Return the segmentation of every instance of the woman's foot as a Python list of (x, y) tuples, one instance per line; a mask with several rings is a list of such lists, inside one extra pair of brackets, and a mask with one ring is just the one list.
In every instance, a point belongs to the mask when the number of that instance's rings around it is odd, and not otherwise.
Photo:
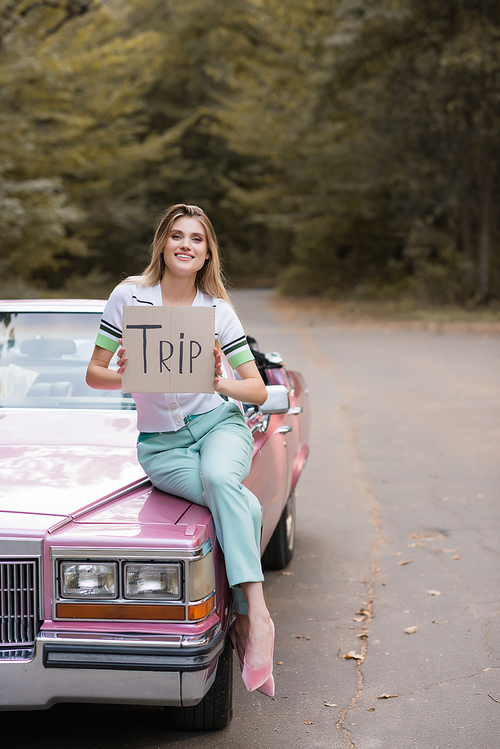
[[(262, 664), (267, 671), (262, 672), (262, 668), (254, 668), (249, 664), (245, 653), (250, 627), (248, 616), (236, 615), (236, 618), (231, 624), (229, 628), (229, 635), (234, 649), (238, 658), (241, 671), (245, 671), (244, 683), (250, 691), (256, 690), (268, 696), (273, 697), (275, 688), (274, 681), (272, 674), (272, 663), (274, 636), (274, 625), (270, 619), (265, 623), (269, 625), (268, 630), (272, 636), (271, 645), (271, 654), (269, 659)], [(266, 673), (270, 675), (265, 679)], [(255, 683), (259, 684), (256, 688)], [(262, 661), (262, 657), (258, 659)]]
[[(274, 625), (270, 617), (266, 627), (250, 628), (244, 660), (242, 672), (242, 679), (248, 691), (260, 691), (268, 696), (274, 696), (274, 680), (272, 675), (273, 665), (274, 636), (275, 632)], [(252, 641), (256, 646), (251, 651), (250, 644)], [(269, 657), (265, 660), (264, 650), (268, 652)]]
[(248, 605), (248, 616), (236, 614), (235, 637), (239, 658), (243, 660), (242, 677), (246, 687), (250, 691), (257, 690), (269, 696), (274, 696), (274, 680), (272, 676), (274, 643), (274, 626), (265, 602), (262, 582), (257, 581), (241, 582), (241, 586)]
[(244, 659), (251, 668), (260, 668), (266, 664), (272, 659), (274, 640), (274, 626), (268, 612), (266, 617), (253, 617), (248, 619), (248, 630), (246, 627), (246, 622), (242, 621), (241, 637), (246, 637)]

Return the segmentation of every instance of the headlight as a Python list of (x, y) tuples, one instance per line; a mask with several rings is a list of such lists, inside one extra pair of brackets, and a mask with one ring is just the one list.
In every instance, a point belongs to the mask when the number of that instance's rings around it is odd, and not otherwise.
[(63, 598), (74, 598), (113, 599), (117, 597), (117, 563), (83, 563), (63, 562), (60, 566), (60, 593)]
[(125, 590), (124, 597), (128, 599), (177, 600), (181, 599), (181, 573), (179, 564), (125, 564)]
[(215, 590), (215, 580), (213, 555), (211, 551), (200, 559), (190, 563), (190, 592), (189, 601), (199, 601), (205, 598)]

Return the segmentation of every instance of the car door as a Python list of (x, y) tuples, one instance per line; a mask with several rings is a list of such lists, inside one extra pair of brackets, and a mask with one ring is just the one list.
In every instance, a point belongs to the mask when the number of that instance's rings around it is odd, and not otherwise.
[(244, 483), (258, 498), (263, 508), (264, 518), (264, 524), (261, 549), (266, 547), (279, 520), (288, 496), (292, 480), (293, 458), (293, 431), (293, 426), (287, 414), (268, 416), (258, 412), (249, 418), (248, 423), (255, 439), (254, 456), (251, 472)]

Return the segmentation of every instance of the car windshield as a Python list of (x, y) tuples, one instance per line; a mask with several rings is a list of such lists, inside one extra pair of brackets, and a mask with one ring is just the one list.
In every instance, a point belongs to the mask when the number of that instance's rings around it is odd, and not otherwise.
[[(0, 312), (0, 408), (13, 408), (118, 409), (136, 409), (132, 397), (119, 391), (103, 391), (91, 389), (85, 382), (86, 369), (91, 356), (100, 321), (101, 313), (91, 311), (78, 312), (56, 311), (50, 312), (24, 311)], [(109, 367), (116, 369), (116, 364)]]

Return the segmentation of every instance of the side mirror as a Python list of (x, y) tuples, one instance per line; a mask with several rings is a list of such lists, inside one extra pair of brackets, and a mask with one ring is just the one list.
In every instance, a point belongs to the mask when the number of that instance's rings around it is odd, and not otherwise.
[(261, 413), (271, 415), (276, 414), (287, 413), (290, 407), (289, 394), (287, 388), (283, 385), (268, 385), (266, 388), (268, 393), (268, 397), (264, 404), (260, 408)]

